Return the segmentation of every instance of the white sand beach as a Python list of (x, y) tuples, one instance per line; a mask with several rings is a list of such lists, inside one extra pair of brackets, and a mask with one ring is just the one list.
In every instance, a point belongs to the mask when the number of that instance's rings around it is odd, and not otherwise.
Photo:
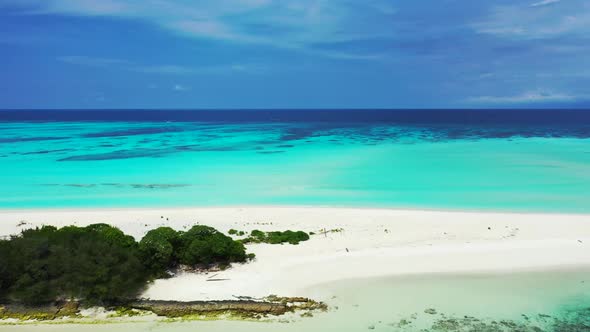
[(185, 273), (170, 279), (155, 281), (144, 294), (146, 298), (166, 300), (210, 300), (233, 299), (237, 296), (263, 297), (272, 294), (283, 296), (314, 296), (314, 286), (341, 280), (401, 275), (443, 273), (509, 273), (513, 271), (590, 268), (590, 215), (492, 213), (474, 212), (451, 212), (374, 209), (300, 207), (225, 207), (219, 208), (93, 210), (47, 210), (5, 211), (0, 214), (0, 236), (14, 235), (23, 229), (43, 225), (83, 225), (101, 222), (115, 225), (139, 239), (149, 230), (164, 225), (181, 230), (198, 223), (212, 226), (224, 232), (232, 228), (249, 232), (255, 228), (265, 231), (290, 229), (316, 233), (310, 240), (299, 245), (278, 245), (258, 244), (248, 245), (247, 250), (256, 254), (256, 261), (241, 265), (234, 265), (226, 271), (204, 274)]

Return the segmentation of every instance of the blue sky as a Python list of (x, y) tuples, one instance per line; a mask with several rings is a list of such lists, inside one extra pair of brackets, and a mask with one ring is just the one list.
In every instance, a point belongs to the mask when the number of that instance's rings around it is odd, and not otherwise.
[(497, 108), (590, 107), (590, 1), (582, 0), (248, 0), (0, 0), (0, 108), (378, 108)]

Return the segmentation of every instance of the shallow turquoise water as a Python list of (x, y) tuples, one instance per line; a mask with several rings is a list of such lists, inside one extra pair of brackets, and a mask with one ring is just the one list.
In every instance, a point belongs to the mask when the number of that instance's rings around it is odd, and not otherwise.
[(513, 135), (452, 134), (452, 128), (408, 127), (378, 124), (325, 127), (307, 124), (262, 123), (258, 124), (98, 122), (67, 122), (25, 123), (7, 122), (0, 125), (0, 208), (136, 207), (159, 206), (248, 205), (329, 205), (419, 208), (569, 212), (590, 213), (590, 139), (577, 137), (544, 137)]
[(311, 318), (290, 318), (288, 323), (259, 323), (230, 321), (159, 323), (155, 322), (130, 324), (92, 325), (78, 326), (74, 325), (0, 326), (0, 330), (25, 332), (40, 331), (87, 331), (92, 332), (195, 331), (219, 332), (223, 331), (252, 332), (266, 331), (287, 332), (303, 331), (316, 332), (335, 331), (344, 332), (373, 331), (488, 332), (521, 332), (558, 331), (581, 332), (590, 330), (590, 285), (589, 270), (520, 273), (505, 275), (438, 275), (414, 277), (353, 280), (314, 287), (313, 291), (319, 298), (326, 298), (331, 308), (327, 313), (317, 313)]

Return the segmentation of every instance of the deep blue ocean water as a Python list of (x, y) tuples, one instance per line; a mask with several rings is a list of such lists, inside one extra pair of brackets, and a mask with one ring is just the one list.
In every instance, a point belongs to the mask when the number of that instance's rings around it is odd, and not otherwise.
[(0, 208), (127, 207), (229, 205), (331, 205), (340, 206), (568, 212), (590, 212), (590, 110), (213, 110), (207, 111), (171, 110), (13, 110), (0, 112)]

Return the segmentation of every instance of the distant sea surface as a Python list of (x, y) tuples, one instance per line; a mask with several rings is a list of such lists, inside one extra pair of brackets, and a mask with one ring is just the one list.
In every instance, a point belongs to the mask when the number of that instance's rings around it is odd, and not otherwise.
[(200, 111), (178, 110), (13, 110), (0, 111), (0, 208), (165, 207), (251, 205), (316, 205), (401, 208), (586, 213), (590, 212), (590, 110), (224, 110)]

